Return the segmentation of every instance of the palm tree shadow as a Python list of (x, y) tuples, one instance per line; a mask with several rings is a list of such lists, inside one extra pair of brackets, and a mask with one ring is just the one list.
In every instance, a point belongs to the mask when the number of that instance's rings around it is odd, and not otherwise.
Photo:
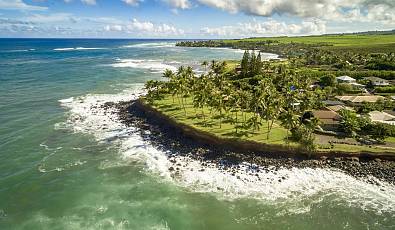
[(157, 107), (163, 109), (173, 108), (173, 105), (169, 105), (165, 104), (167, 105), (161, 105)]
[(181, 108), (175, 107), (174, 108), (170, 108), (162, 109), (166, 112), (169, 112), (178, 110)]
[(212, 121), (198, 121), (200, 122), (196, 122), (195, 124), (200, 126), (207, 127), (213, 127), (216, 123)]
[(235, 137), (239, 138), (242, 137), (248, 137), (251, 133), (248, 131), (241, 131), (239, 130), (238, 132), (234, 131), (222, 134), (224, 135), (222, 136)]

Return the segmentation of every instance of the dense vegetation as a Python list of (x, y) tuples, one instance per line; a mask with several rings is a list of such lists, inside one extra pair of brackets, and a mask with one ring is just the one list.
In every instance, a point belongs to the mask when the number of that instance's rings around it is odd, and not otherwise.
[[(169, 80), (165, 82), (149, 81), (146, 86), (148, 91), (147, 99), (150, 103), (171, 94), (174, 100), (178, 101), (187, 116), (186, 104), (188, 100), (196, 110), (193, 116), (202, 116), (204, 120), (207, 115), (203, 112), (207, 106), (217, 116), (217, 128), (221, 129), (224, 122), (236, 123), (234, 133), (238, 135), (246, 130), (258, 131), (265, 123), (267, 132), (266, 138), (269, 139), (274, 125), (278, 123), (290, 132), (290, 139), (301, 143), (306, 149), (311, 150), (315, 149), (313, 132), (318, 123), (316, 119), (302, 119), (304, 112), (312, 109), (317, 105), (320, 94), (314, 93), (309, 87), (311, 83), (308, 78), (301, 77), (295, 72), (282, 66), (274, 67), (270, 74), (265, 74), (262, 67), (265, 63), (253, 53), (245, 52), (241, 65), (241, 70), (237, 73), (233, 71), (227, 73), (226, 62), (211, 62), (210, 71), (197, 77), (191, 67), (180, 67), (176, 73), (168, 70), (163, 74)], [(251, 84), (243, 78), (255, 77), (260, 80)], [(241, 80), (231, 80), (234, 75), (239, 75)], [(209, 65), (206, 61), (203, 65)]]
[[(238, 49), (251, 50), (278, 54), (282, 57), (288, 59), (301, 67), (319, 68), (321, 71), (346, 72), (364, 71), (363, 75), (382, 77), (388, 79), (395, 80), (395, 32), (379, 34), (362, 34), (332, 35), (297, 37), (256, 38), (232, 40), (185, 41), (177, 43), (177, 46), (202, 47), (225, 47)], [(380, 71), (387, 71), (382, 73)]]
[[(291, 141), (297, 142), (308, 151), (312, 151), (316, 149), (314, 132), (318, 129), (319, 121), (313, 116), (309, 116), (312, 110), (322, 108), (322, 101), (331, 98), (336, 95), (348, 93), (357, 89), (349, 88), (353, 86), (337, 82), (335, 74), (329, 74), (316, 78), (305, 74), (297, 62), (273, 62), (261, 60), (261, 55), (246, 51), (238, 68), (228, 68), (226, 62), (203, 62), (202, 64), (207, 71), (199, 76), (196, 75), (191, 67), (181, 67), (175, 72), (166, 69), (164, 76), (168, 81), (149, 81), (146, 85), (147, 92), (146, 101), (152, 104), (166, 102), (162, 106), (169, 107), (173, 110), (183, 111), (185, 117), (189, 119), (201, 119), (201, 126), (210, 127), (210, 131), (233, 128), (231, 136), (238, 137), (245, 135), (261, 136), (263, 132), (268, 143), (277, 138), (284, 139), (284, 143)], [(341, 112), (343, 119), (339, 130), (348, 136), (361, 140), (373, 139), (381, 141), (395, 133), (391, 126), (373, 123), (365, 116), (358, 116), (353, 112), (346, 110)], [(387, 100), (377, 103), (364, 103), (359, 109), (358, 113), (365, 114), (371, 111), (392, 108), (392, 104)], [(273, 127), (278, 127), (275, 133), (276, 138), (271, 137)], [(318, 82), (319, 87), (312, 87), (313, 82)], [(178, 104), (179, 108), (171, 107)]]

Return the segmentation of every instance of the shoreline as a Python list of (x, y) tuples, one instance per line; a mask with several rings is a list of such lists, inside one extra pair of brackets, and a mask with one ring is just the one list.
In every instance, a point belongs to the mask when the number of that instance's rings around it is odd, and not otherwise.
[[(178, 123), (142, 103), (138, 100), (118, 103), (107, 103), (104, 107), (115, 107), (118, 111), (118, 115), (121, 121), (127, 126), (137, 126), (143, 139), (149, 142), (155, 147), (164, 151), (171, 152), (171, 155), (175, 155), (187, 156), (202, 162), (202, 165), (213, 163), (223, 166), (230, 165), (237, 165), (243, 162), (265, 167), (274, 167), (275, 169), (286, 168), (330, 168), (340, 170), (349, 175), (360, 178), (364, 178), (372, 176), (395, 185), (395, 161), (383, 158), (383, 159), (366, 155), (351, 156), (333, 154), (329, 157), (324, 155), (313, 158), (299, 152), (289, 152), (295, 149), (282, 149), (277, 146), (272, 146), (262, 149), (262, 145), (255, 146), (248, 142), (246, 142), (242, 145), (234, 140), (226, 140), (227, 142), (218, 142), (218, 138), (200, 133), (190, 127)], [(170, 167), (170, 172), (178, 169)]]

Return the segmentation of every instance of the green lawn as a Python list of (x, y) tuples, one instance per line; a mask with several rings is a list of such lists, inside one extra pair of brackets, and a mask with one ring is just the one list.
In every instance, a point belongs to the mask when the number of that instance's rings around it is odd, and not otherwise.
[(360, 34), (358, 35), (349, 34), (345, 35), (330, 35), (310, 36), (288, 37), (272, 37), (250, 38), (242, 39), (226, 40), (222, 40), (227, 43), (248, 42), (261, 42), (269, 40), (278, 42), (284, 44), (294, 43), (313, 44), (324, 44), (330, 46), (324, 46), (323, 49), (340, 50), (354, 50), (370, 52), (384, 52), (395, 51), (395, 34)]
[(355, 46), (370, 45), (387, 44), (391, 44), (391, 43), (395, 44), (395, 34), (388, 35), (332, 35), (310, 36), (288, 37), (269, 37), (255, 38), (251, 38), (236, 40), (223, 40), (226, 42), (245, 41), (252, 42), (256, 42), (270, 40), (275, 40), (281, 43), (290, 43), (292, 42), (297, 43), (314, 44), (321, 43), (325, 43), (336, 46)]
[[(262, 121), (262, 125), (259, 130), (241, 128), (239, 127), (236, 133), (236, 125), (241, 126), (242, 124), (242, 115), (240, 111), (238, 113), (238, 122), (235, 121), (235, 112), (230, 112), (222, 120), (222, 124), (220, 128), (219, 112), (215, 111), (211, 111), (207, 106), (203, 109), (199, 108), (193, 108), (191, 98), (187, 98), (185, 106), (186, 114), (185, 114), (183, 106), (179, 102), (178, 98), (170, 95), (166, 95), (162, 100), (155, 100), (152, 106), (164, 114), (174, 119), (178, 122), (185, 124), (202, 131), (210, 133), (222, 138), (237, 138), (243, 140), (248, 140), (268, 144), (272, 144), (298, 146), (298, 144), (293, 142), (287, 143), (288, 131), (277, 123), (275, 123), (268, 139), (267, 138), (267, 134), (268, 130), (266, 121)], [(339, 144), (334, 144), (334, 148), (330, 150), (329, 145), (318, 145), (318, 151), (322, 152), (329, 151), (341, 151), (353, 153), (363, 152), (380, 153), (395, 153), (395, 149), (382, 146), (370, 146)], [(387, 138), (386, 141), (394, 143), (395, 142), (395, 138)], [(244, 113), (247, 119), (251, 117), (253, 113)]]
[(251, 129), (246, 129), (239, 127), (236, 133), (236, 125), (241, 127), (244, 116), (248, 119), (253, 115), (250, 113), (244, 113), (243, 117), (240, 111), (237, 113), (238, 117), (238, 122), (236, 123), (236, 112), (231, 112), (222, 118), (222, 123), (220, 128), (220, 123), (219, 112), (213, 110), (212, 112), (207, 106), (204, 109), (192, 107), (191, 98), (186, 99), (187, 103), (185, 104), (186, 116), (182, 104), (179, 103), (176, 97), (174, 99), (174, 103), (172, 96), (166, 95), (164, 99), (154, 101), (153, 107), (157, 109), (166, 115), (175, 119), (179, 122), (186, 124), (203, 131), (211, 133), (223, 138), (237, 138), (272, 144), (286, 144), (287, 130), (275, 123), (267, 140), (267, 123), (263, 120), (259, 132), (258, 130), (254, 131)]

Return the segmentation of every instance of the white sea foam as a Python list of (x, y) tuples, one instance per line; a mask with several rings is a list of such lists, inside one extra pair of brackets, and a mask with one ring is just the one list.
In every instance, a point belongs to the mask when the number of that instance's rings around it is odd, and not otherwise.
[[(277, 214), (284, 215), (288, 213), (298, 213), (309, 212), (311, 206), (328, 199), (332, 202), (372, 210), (379, 213), (384, 212), (394, 213), (395, 203), (395, 186), (373, 178), (369, 178), (377, 183), (374, 185), (348, 175), (338, 170), (305, 168), (281, 169), (265, 168), (245, 163), (232, 167), (224, 167), (213, 164), (203, 166), (201, 162), (191, 158), (182, 156), (169, 157), (169, 153), (156, 149), (142, 138), (134, 127), (127, 127), (118, 120), (117, 115), (106, 111), (100, 106), (107, 102), (115, 102), (132, 100), (143, 92), (139, 90), (140, 84), (132, 90), (113, 95), (88, 95), (68, 100), (61, 100), (61, 105), (69, 109), (68, 127), (77, 132), (90, 133), (99, 141), (110, 141), (117, 144), (122, 158), (125, 162), (133, 162), (143, 166), (147, 171), (158, 175), (164, 180), (172, 182), (193, 192), (202, 192), (216, 194), (221, 198), (231, 199), (247, 198), (284, 206), (284, 211)], [(101, 168), (116, 167), (119, 163), (104, 162)]]
[(115, 63), (111, 65), (112, 67), (121, 68), (130, 68), (143, 69), (147, 69), (151, 71), (151, 72), (160, 73), (167, 69), (174, 71), (178, 70), (176, 69), (178, 68), (173, 65), (177, 63), (171, 62), (166, 62), (168, 63), (158, 60), (153, 60), (133, 59), (117, 59), (117, 63)]
[(144, 43), (129, 45), (122, 46), (119, 48), (168, 48), (175, 47), (175, 43), (173, 42), (160, 42), (154, 43), (156, 42), (153, 42), (149, 43)]
[(101, 50), (106, 49), (108, 48), (104, 48), (90, 47), (92, 48), (86, 47), (69, 47), (67, 48), (56, 48), (52, 50), (57, 51), (72, 51), (76, 50), (74, 51), (90, 50)]
[[(235, 49), (222, 47), (213, 47), (208, 49), (215, 50), (223, 50), (230, 51), (238, 53), (243, 53), (247, 50), (239, 49)], [(263, 60), (278, 59), (279, 59), (278, 55), (276, 54), (261, 52), (261, 57)], [(248, 51), (252, 52), (254, 50), (248, 50)], [(258, 52), (259, 51), (255, 51), (256, 55)]]
[(77, 50), (99, 50), (108, 49), (106, 48), (98, 48), (94, 47), (90, 48), (84, 47), (78, 47), (74, 49)]
[(16, 50), (6, 50), (2, 52), (9, 52), (11, 53), (16, 52), (26, 52), (33, 51), (36, 49), (20, 49)]
[(68, 51), (76, 49), (74, 48), (56, 48), (52, 50), (56, 51)]
[(69, 103), (73, 102), (74, 98), (72, 97), (69, 98), (58, 100), (60, 103)]

